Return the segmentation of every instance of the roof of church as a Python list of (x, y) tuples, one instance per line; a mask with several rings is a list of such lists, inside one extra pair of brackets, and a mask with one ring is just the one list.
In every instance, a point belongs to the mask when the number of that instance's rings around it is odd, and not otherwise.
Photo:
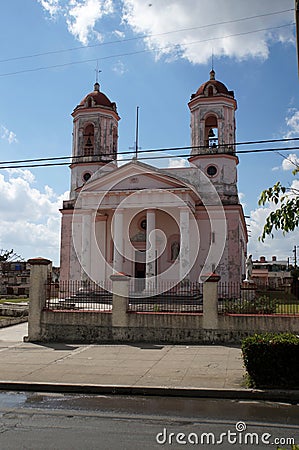
[(215, 79), (215, 71), (212, 69), (210, 72), (210, 79), (201, 85), (194, 95), (192, 95), (192, 99), (193, 98), (199, 95), (204, 95), (205, 88), (210, 85), (214, 86), (218, 94), (225, 94), (230, 96), (234, 98), (234, 93), (233, 91), (229, 91), (225, 85), (221, 82)]
[(88, 98), (92, 98), (96, 105), (100, 106), (113, 107), (113, 104), (103, 92), (100, 92), (100, 87), (99, 83), (96, 82), (94, 86), (94, 91), (88, 93), (80, 103), (80, 107), (85, 105)]
[(103, 168), (98, 170), (94, 176), (87, 181), (84, 185), (77, 188), (76, 190), (79, 191), (85, 186), (84, 189), (89, 187), (98, 182), (99, 179), (103, 180), (108, 178), (117, 174), (120, 182), (125, 180), (129, 176), (121, 177), (121, 173), (125, 172), (133, 168), (132, 176), (136, 176), (143, 173), (149, 175), (149, 174), (168, 179), (174, 183), (178, 183), (189, 189), (194, 192), (198, 195), (196, 186), (191, 181), (186, 178), (182, 176), (178, 176), (177, 173), (173, 173), (173, 169), (170, 168), (166, 169), (162, 169), (148, 164), (140, 161), (134, 158), (125, 164), (110, 171), (104, 171)]

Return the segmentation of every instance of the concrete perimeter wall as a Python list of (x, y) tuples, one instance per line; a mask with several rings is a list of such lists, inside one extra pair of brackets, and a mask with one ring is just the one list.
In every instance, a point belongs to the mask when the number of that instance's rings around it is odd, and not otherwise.
[(218, 329), (206, 329), (202, 327), (203, 315), (148, 313), (127, 313), (128, 319), (126, 326), (112, 326), (112, 313), (68, 312), (59, 312), (43, 311), (42, 316), (40, 341), (91, 343), (132, 342), (171, 343), (202, 343), (209, 344), (216, 343), (239, 344), (241, 339), (256, 332), (272, 331), (277, 332), (292, 332), (299, 333), (299, 322), (298, 318), (283, 316), (219, 316)]
[(226, 315), (218, 314), (218, 303), (217, 284), (220, 277), (213, 274), (208, 277), (204, 283), (203, 290), (203, 314), (187, 313), (145, 313), (128, 311), (128, 277), (121, 275), (112, 275), (113, 291), (112, 310), (108, 312), (74, 311), (54, 311), (45, 309), (47, 280), (49, 260), (36, 259), (31, 261), (31, 276), (28, 341), (93, 343), (130, 342), (173, 343), (181, 344), (188, 343), (216, 343), (239, 344), (242, 338), (255, 333), (266, 332), (290, 332), (299, 333), (299, 318), (294, 316), (238, 315)]

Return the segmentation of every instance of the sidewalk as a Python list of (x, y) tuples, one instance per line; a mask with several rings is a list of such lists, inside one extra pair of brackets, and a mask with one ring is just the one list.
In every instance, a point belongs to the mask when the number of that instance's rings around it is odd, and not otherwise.
[(135, 386), (191, 387), (202, 388), (241, 388), (244, 374), (240, 349), (231, 347), (217, 346), (167, 345), (136, 344), (124, 345), (78, 345), (53, 343), (43, 344), (24, 343), (23, 338), (27, 333), (27, 324), (21, 324), (0, 330), (0, 355), (1, 359), (0, 380), (65, 383), (111, 384)]
[(24, 343), (22, 337), (27, 335), (27, 323), (0, 329), (0, 390), (26, 390), (66, 392), (104, 393), (155, 395), (177, 395), (227, 398), (292, 399), (295, 393), (290, 392), (256, 391), (244, 388), (244, 371), (240, 348), (226, 346), (137, 344), (123, 345), (81, 345), (57, 343), (42, 344)]

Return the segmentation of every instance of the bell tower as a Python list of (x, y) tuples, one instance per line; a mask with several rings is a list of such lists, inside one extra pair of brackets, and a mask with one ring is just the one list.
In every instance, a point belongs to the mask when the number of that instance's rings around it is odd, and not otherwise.
[(201, 85), (195, 94), (191, 94), (191, 99), (189, 103), (189, 107), (191, 114), (191, 132), (192, 150), (191, 155), (194, 156), (199, 154), (216, 153), (234, 153), (235, 131), (235, 112), (237, 108), (237, 103), (234, 97), (234, 92), (228, 90), (226, 86), (221, 82), (215, 79), (215, 72), (212, 68), (210, 72), (210, 79)]
[(189, 162), (201, 169), (214, 185), (224, 205), (225, 204), (238, 204), (237, 183), (237, 170), (238, 158), (235, 153), (235, 133), (236, 129), (235, 120), (235, 113), (237, 106), (233, 91), (229, 91), (223, 83), (215, 79), (215, 72), (212, 68), (210, 72), (210, 79), (201, 85), (194, 95), (193, 93), (188, 104), (191, 115), (191, 144), (192, 148)]
[(120, 119), (117, 112), (116, 103), (110, 101), (106, 95), (100, 91), (100, 86), (97, 81), (94, 85), (94, 90), (85, 96), (78, 106), (77, 105), (72, 114), (73, 118), (73, 142), (71, 172), (71, 188), (70, 199), (76, 198), (76, 190), (84, 185), (99, 168), (108, 163), (115, 162), (116, 165), (118, 140), (118, 122)]

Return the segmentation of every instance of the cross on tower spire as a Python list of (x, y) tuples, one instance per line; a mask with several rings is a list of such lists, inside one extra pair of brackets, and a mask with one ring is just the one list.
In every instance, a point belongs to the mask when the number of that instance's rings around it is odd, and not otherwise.
[(96, 77), (95, 82), (98, 83), (99, 76), (99, 72), (100, 73), (103, 71), (99, 69), (99, 63), (97, 59), (97, 62), (95, 70)]
[(138, 157), (138, 150), (142, 148), (138, 146), (139, 130), (139, 106), (137, 106), (136, 109), (136, 127), (135, 138), (135, 142), (133, 147), (130, 147), (128, 148), (134, 150), (134, 159), (137, 159)]

